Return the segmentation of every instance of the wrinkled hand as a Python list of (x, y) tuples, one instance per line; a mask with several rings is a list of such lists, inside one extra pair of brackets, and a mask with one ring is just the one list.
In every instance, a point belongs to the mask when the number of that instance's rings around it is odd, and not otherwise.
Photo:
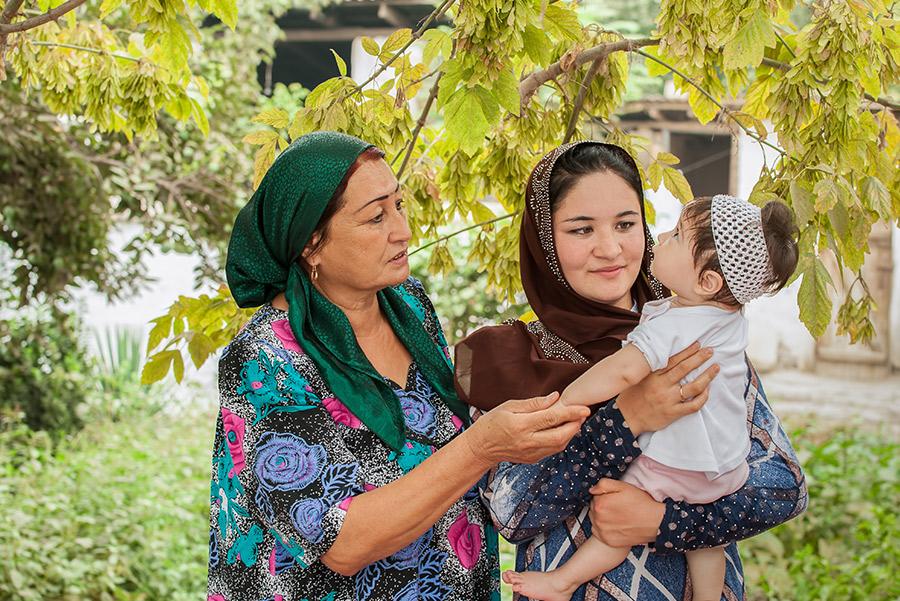
[(712, 349), (701, 349), (698, 343), (694, 343), (690, 347), (671, 357), (666, 367), (649, 375), (638, 384), (627, 389), (620, 394), (616, 403), (635, 437), (643, 432), (656, 431), (663, 428), (684, 415), (698, 411), (708, 400), (709, 384), (719, 371), (718, 365), (712, 365), (693, 381), (682, 386), (678, 383), (689, 373), (700, 366), (712, 356)]
[(521, 400), (510, 400), (485, 413), (464, 432), (472, 452), (479, 461), (490, 467), (502, 461), (521, 463), (533, 463), (545, 457), (562, 451), (577, 432), (590, 413), (588, 407), (566, 406), (557, 402), (559, 394), (555, 392), (547, 396)]
[(665, 504), (656, 501), (646, 492), (632, 485), (612, 479), (602, 479), (589, 490), (594, 496), (591, 503), (590, 512), (592, 535), (609, 545), (615, 547), (629, 547), (654, 541), (665, 512)]

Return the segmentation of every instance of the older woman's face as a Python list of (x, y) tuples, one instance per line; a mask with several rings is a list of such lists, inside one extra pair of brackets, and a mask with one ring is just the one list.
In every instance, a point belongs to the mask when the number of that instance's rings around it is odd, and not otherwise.
[(370, 160), (360, 165), (348, 181), (343, 198), (343, 205), (334, 215), (329, 224), (324, 245), (313, 255), (307, 257), (308, 262), (317, 267), (319, 285), (323, 290), (344, 293), (375, 291), (404, 282), (409, 274), (407, 248), (411, 235), (397, 179), (385, 160)]
[(633, 303), (630, 291), (639, 273), (644, 251), (645, 240), (638, 194), (619, 176), (607, 171), (592, 173), (581, 177), (562, 199), (553, 215), (553, 232), (559, 260), (564, 276), (576, 293), (588, 299), (631, 310)]

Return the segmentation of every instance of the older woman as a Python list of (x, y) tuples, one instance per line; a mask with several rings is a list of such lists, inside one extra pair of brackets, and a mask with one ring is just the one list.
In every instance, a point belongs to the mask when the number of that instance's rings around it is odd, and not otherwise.
[[(597, 409), (564, 451), (533, 465), (502, 464), (491, 472), (483, 494), (501, 534), (518, 544), (516, 570), (550, 570), (563, 563), (592, 533), (613, 546), (635, 546), (625, 562), (607, 574), (579, 588), (571, 599), (660, 600), (691, 599), (683, 551), (728, 544), (728, 561), (725, 600), (743, 599), (743, 575), (735, 541), (772, 527), (802, 512), (808, 502), (803, 476), (791, 445), (767, 403), (758, 378), (748, 363), (746, 396), (752, 447), (748, 460), (751, 475), (743, 489), (713, 503), (699, 505), (670, 501), (658, 503), (641, 490), (616, 480), (640, 453), (637, 436), (670, 423), (673, 415), (658, 413), (650, 421), (633, 409), (668, 399), (688, 398), (701, 392), (714, 371), (694, 372), (709, 357), (692, 347), (670, 359), (669, 367)], [(487, 410), (507, 396), (537, 395), (564, 388), (595, 362), (614, 352), (639, 319), (642, 304), (668, 294), (649, 272), (652, 242), (644, 215), (641, 179), (634, 160), (620, 147), (593, 142), (564, 145), (544, 157), (533, 171), (528, 186), (520, 249), (522, 277), (526, 295), (539, 321), (483, 328), (457, 346), (457, 377), (462, 399)], [(682, 385), (686, 375), (697, 380)]]
[(505, 403), (469, 427), (468, 408), (456, 397), (446, 344), (430, 302), (419, 283), (410, 278), (406, 254), (410, 234), (398, 184), (380, 151), (351, 136), (319, 131), (297, 140), (276, 159), (234, 226), (227, 261), (228, 282), (239, 306), (260, 308), (224, 352), (218, 367), (221, 405), (214, 442), (208, 588), (210, 601), (397, 599), (490, 599), (499, 597), (497, 537), (472, 487), (485, 472), (500, 461), (532, 462), (562, 449), (587, 416), (587, 409), (553, 405), (557, 395)]

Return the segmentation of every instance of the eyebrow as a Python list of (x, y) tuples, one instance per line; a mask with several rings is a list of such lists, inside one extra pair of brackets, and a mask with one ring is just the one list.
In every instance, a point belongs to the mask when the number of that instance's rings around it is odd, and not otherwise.
[[(579, 216), (575, 216), (564, 220), (563, 222), (593, 221), (596, 218), (588, 216), (581, 215)], [(640, 214), (637, 212), (632, 210), (628, 210), (616, 214), (614, 218), (616, 219), (628, 216), (637, 216)]]
[(368, 206), (373, 203), (382, 201), (399, 192), (400, 188), (399, 181), (394, 191), (391, 192), (370, 200), (357, 210), (356, 213), (364, 209)]

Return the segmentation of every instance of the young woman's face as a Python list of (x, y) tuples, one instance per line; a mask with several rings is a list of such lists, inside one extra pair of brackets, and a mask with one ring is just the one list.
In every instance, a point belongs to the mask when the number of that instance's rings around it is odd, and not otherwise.
[(581, 176), (572, 188), (565, 194), (553, 215), (553, 233), (560, 265), (564, 276), (575, 292), (588, 299), (630, 310), (633, 305), (631, 289), (639, 274), (645, 246), (645, 241), (639, 197), (624, 179), (612, 172), (606, 171)]
[(318, 274), (317, 282), (322, 289), (345, 292), (375, 291), (402, 283), (409, 276), (409, 266), (406, 252), (411, 235), (398, 182), (385, 160), (370, 160), (360, 165), (348, 181), (343, 197), (343, 204), (333, 216), (328, 226), (324, 245), (313, 255), (307, 256), (307, 263), (316, 266)]

